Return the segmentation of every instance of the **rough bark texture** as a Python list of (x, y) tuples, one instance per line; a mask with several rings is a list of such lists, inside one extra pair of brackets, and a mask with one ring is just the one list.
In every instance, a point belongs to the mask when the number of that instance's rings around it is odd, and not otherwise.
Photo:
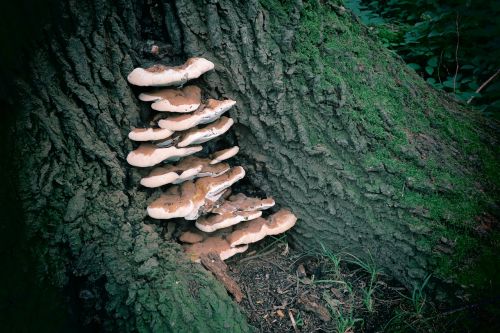
[[(216, 70), (196, 81), (211, 98), (234, 98), (238, 105), (229, 113), (235, 120), (234, 133), (241, 148), (238, 162), (245, 166), (250, 184), (275, 198), (279, 206), (290, 208), (300, 218), (291, 238), (293, 245), (307, 249), (320, 245), (357, 254), (371, 254), (378, 265), (408, 285), (417, 282), (429, 272), (458, 279), (450, 274), (479, 244), (474, 217), (485, 210), (496, 190), (488, 177), (495, 171), (494, 153), (479, 135), (474, 118), (434, 91), (377, 42), (338, 3), (265, 0), (237, 1), (120, 1), (61, 1), (63, 14), (30, 57), (31, 80), (18, 83), (23, 99), (15, 134), (18, 139), (21, 195), (27, 224), (32, 238), (37, 240), (41, 257), (39, 271), (61, 286), (78, 279), (79, 300), (89, 311), (97, 313), (105, 329), (124, 331), (248, 331), (244, 318), (221, 285), (198, 265), (187, 262), (178, 245), (162, 236), (162, 224), (146, 218), (145, 208), (153, 192), (139, 187), (141, 171), (126, 164), (125, 155), (134, 147), (127, 137), (129, 129), (147, 119), (147, 106), (140, 103), (125, 77), (136, 66), (146, 66), (159, 61), (177, 66), (191, 56), (203, 56), (216, 63)], [(149, 52), (153, 43), (160, 47), (158, 56)]]

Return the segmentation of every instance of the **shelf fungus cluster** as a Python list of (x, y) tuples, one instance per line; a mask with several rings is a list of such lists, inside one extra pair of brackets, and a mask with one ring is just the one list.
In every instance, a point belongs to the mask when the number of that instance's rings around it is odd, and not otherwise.
[(168, 186), (160, 196), (147, 207), (147, 212), (150, 217), (157, 219), (183, 218), (195, 222), (189, 231), (182, 233), (179, 239), (184, 245), (185, 252), (195, 261), (199, 261), (200, 256), (210, 253), (216, 253), (223, 260), (246, 250), (249, 244), (259, 241), (266, 236), (282, 233), (294, 226), (297, 218), (290, 211), (282, 209), (264, 218), (263, 211), (274, 206), (276, 202), (271, 198), (261, 199), (248, 197), (242, 193), (231, 195), (231, 186), (245, 176), (245, 169), (240, 166), (231, 167), (226, 161), (237, 154), (240, 149), (236, 146), (217, 151), (207, 156), (194, 156), (203, 150), (202, 144), (222, 135), (230, 129), (234, 122), (231, 118), (223, 115), (237, 103), (232, 100), (203, 99), (201, 89), (193, 85), (180, 86), (214, 68), (214, 63), (202, 58), (190, 58), (182, 66), (170, 67), (158, 65), (148, 68), (136, 68), (128, 75), (128, 82), (138, 86), (167, 87), (139, 94), (139, 100), (152, 103), (151, 108), (161, 114), (150, 128), (135, 128), (128, 134), (131, 140), (140, 142), (139, 147), (128, 154), (127, 161), (132, 166), (145, 168), (153, 167), (140, 182), (144, 187), (153, 188)]

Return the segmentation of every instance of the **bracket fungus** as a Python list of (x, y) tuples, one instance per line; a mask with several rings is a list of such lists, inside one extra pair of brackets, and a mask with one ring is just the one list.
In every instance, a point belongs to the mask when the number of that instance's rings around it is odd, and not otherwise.
[(196, 262), (200, 262), (200, 256), (203, 254), (213, 253), (217, 253), (221, 259), (221, 260), (225, 260), (235, 255), (236, 254), (244, 252), (248, 249), (248, 245), (245, 245), (232, 247), (227, 240), (221, 237), (210, 237), (201, 242), (192, 244), (185, 247), (185, 251), (192, 260)]
[(176, 160), (183, 157), (193, 154), (202, 150), (202, 146), (193, 146), (185, 148), (178, 148), (173, 146), (165, 148), (158, 147), (153, 144), (145, 143), (140, 145), (137, 149), (129, 153), (127, 157), (127, 161), (130, 165), (138, 167), (148, 167), (153, 166), (162, 162), (166, 160)]
[(175, 132), (168, 129), (160, 128), (134, 128), (128, 135), (129, 139), (136, 141), (153, 141), (162, 140), (168, 138)]
[(232, 247), (236, 246), (253, 243), (258, 241), (269, 235), (276, 235), (284, 232), (293, 227), (297, 220), (294, 214), (287, 210), (283, 209), (272, 215), (268, 219), (260, 218), (245, 222), (236, 226), (236, 230), (231, 233), (227, 238)]
[(223, 214), (229, 212), (233, 212), (242, 211), (246, 212), (260, 210), (264, 210), (272, 207), (275, 205), (275, 201), (271, 198), (261, 199), (248, 197), (242, 193), (230, 196), (229, 199), (224, 202), (212, 212), (219, 214)]
[(196, 86), (187, 86), (182, 89), (161, 89), (153, 92), (145, 93), (141, 93), (138, 98), (142, 101), (148, 102), (153, 101), (151, 107), (153, 110), (165, 112), (178, 112), (182, 113), (194, 111), (201, 105), (201, 89)]
[(227, 132), (234, 122), (231, 118), (225, 117), (221, 117), (220, 119), (209, 125), (202, 128), (193, 128), (185, 132), (182, 136), (181, 140), (178, 144), (179, 147), (185, 147), (189, 145), (202, 143), (206, 142)]
[(147, 211), (150, 216), (157, 219), (168, 219), (176, 217), (182, 217), (188, 220), (194, 220), (199, 216), (202, 211), (209, 211), (212, 204), (219, 200), (225, 190), (236, 182), (244, 177), (245, 173), (243, 167), (238, 166), (231, 169), (227, 172), (217, 177), (209, 177), (201, 178), (195, 181), (189, 181), (177, 186), (172, 187), (164, 194), (154, 201), (147, 207)]
[(243, 211), (237, 211), (233, 212), (229, 212), (222, 214), (216, 214), (209, 216), (204, 216), (197, 219), (195, 226), (202, 231), (207, 232), (212, 232), (220, 229), (229, 227), (239, 223), (243, 221), (248, 221), (259, 217), (262, 215), (262, 211), (251, 211), (247, 212)]
[(154, 188), (169, 184), (177, 184), (187, 180), (193, 179), (202, 169), (202, 165), (197, 164), (190, 167), (183, 168), (173, 165), (168, 165), (164, 167), (155, 168), (150, 172), (148, 176), (141, 178), (140, 184), (146, 187), (150, 188)]
[(192, 244), (200, 242), (204, 240), (206, 238), (201, 233), (194, 231), (187, 231), (180, 235), (179, 240), (184, 243)]
[(137, 86), (170, 86), (183, 84), (189, 80), (197, 78), (206, 72), (211, 70), (214, 68), (214, 64), (208, 60), (203, 58), (198, 58), (194, 57), (187, 60), (183, 65), (171, 67), (162, 65), (155, 65), (146, 69), (142, 68), (136, 68), (129, 74), (127, 78), (130, 83)]
[(218, 151), (212, 154), (210, 157), (213, 160), (209, 163), (211, 164), (215, 164), (227, 159), (228, 159), (234, 156), (239, 152), (239, 146), (235, 146), (230, 148)]
[(221, 175), (230, 169), (229, 163), (222, 163), (212, 164), (210, 159), (206, 158), (201, 158), (193, 156), (189, 156), (175, 165), (169, 165), (153, 169), (148, 176), (142, 178), (140, 182), (143, 186), (152, 188), (170, 184), (176, 184), (196, 178), (207, 177), (207, 176), (214, 177)]
[[(248, 244), (258, 241), (268, 235), (275, 235), (286, 231), (295, 225), (296, 217), (290, 211), (282, 209), (266, 218), (262, 217), (263, 211), (274, 206), (276, 202), (271, 198), (262, 199), (248, 197), (242, 193), (231, 195), (231, 186), (246, 175), (242, 166), (232, 167), (224, 161), (236, 155), (239, 151), (239, 147), (235, 146), (217, 151), (210, 154), (202, 153), (203, 147), (199, 145), (220, 136), (229, 130), (234, 122), (231, 118), (222, 115), (233, 107), (237, 102), (229, 99), (222, 100), (210, 99), (203, 101), (200, 87), (190, 85), (180, 89), (163, 89), (139, 94), (139, 100), (153, 102), (151, 106), (154, 111), (178, 113), (165, 117), (154, 116), (149, 128), (134, 128), (129, 134), (130, 140), (144, 142), (128, 154), (127, 161), (130, 165), (138, 167), (151, 167), (161, 163), (166, 163), (151, 170), (140, 182), (145, 187), (154, 188), (172, 184), (156, 199), (151, 202), (146, 209), (149, 216), (156, 219), (184, 218), (186, 220), (196, 220), (190, 231), (184, 232), (179, 239), (184, 245), (185, 252), (195, 261), (199, 261), (201, 256), (215, 253), (223, 260), (248, 249)], [(155, 65), (149, 68), (136, 68), (128, 76), (128, 81), (132, 84), (140, 86), (164, 86), (181, 85), (214, 68), (214, 63), (202, 58), (189, 58), (184, 65), (173, 67)], [(202, 156), (192, 155), (198, 153)]]
[(172, 131), (183, 131), (194, 127), (198, 125), (210, 123), (216, 120), (224, 113), (230, 109), (236, 102), (232, 100), (225, 100), (221, 101), (209, 99), (207, 104), (202, 105), (193, 113), (174, 116), (164, 119), (159, 120), (158, 124), (161, 128), (168, 129)]

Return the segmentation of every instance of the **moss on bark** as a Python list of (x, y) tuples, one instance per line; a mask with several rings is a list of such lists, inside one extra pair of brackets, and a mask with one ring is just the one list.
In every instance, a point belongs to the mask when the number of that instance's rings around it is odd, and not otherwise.
[[(481, 224), (476, 219), (498, 199), (494, 137), (479, 117), (426, 86), (424, 82), (386, 49), (337, 2), (192, 0), (138, 2), (90, 0), (60, 2), (62, 15), (30, 57), (31, 79), (19, 83), (22, 104), (17, 126), (21, 194), (30, 236), (38, 241), (41, 259), (38, 271), (60, 286), (79, 278), (79, 300), (90, 313), (97, 313), (106, 329), (125, 331), (248, 331), (245, 320), (220, 285), (199, 266), (187, 262), (176, 243), (163, 237), (163, 224), (146, 218), (144, 208), (153, 192), (138, 187), (141, 170), (128, 167), (124, 158), (133, 145), (126, 138), (129, 129), (147, 118), (147, 107), (138, 102), (124, 78), (134, 67), (157, 63), (180, 64), (189, 56), (203, 56), (216, 63), (216, 70), (196, 81), (213, 98), (230, 97), (238, 102), (230, 114), (235, 120), (234, 133), (241, 148), (237, 161), (246, 168), (249, 182), (298, 214), (299, 223), (291, 235), (293, 245), (308, 249), (322, 243), (328, 247), (361, 255), (371, 253), (379, 266), (408, 285), (417, 283), (430, 271), (442, 280), (461, 281), (456, 269), (463, 266), (466, 278), (478, 261), (467, 259), (481, 256), (481, 251), (491, 252), (498, 236), (494, 230), (481, 239), (477, 231)], [(150, 53), (153, 42), (161, 48), (158, 56)], [(484, 280), (486, 273), (474, 276)]]

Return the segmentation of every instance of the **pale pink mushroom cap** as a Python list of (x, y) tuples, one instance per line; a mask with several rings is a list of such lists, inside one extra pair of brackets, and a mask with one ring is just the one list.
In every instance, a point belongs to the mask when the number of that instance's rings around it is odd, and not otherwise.
[(206, 105), (203, 105), (193, 113), (169, 117), (158, 122), (159, 127), (168, 129), (172, 131), (183, 131), (194, 127), (198, 125), (210, 123), (216, 120), (233, 106), (236, 102), (232, 100), (227, 100), (219, 101), (210, 99)]
[(193, 128), (185, 132), (182, 136), (181, 140), (178, 144), (179, 147), (185, 147), (194, 144), (200, 144), (208, 141), (223, 134), (228, 131), (234, 122), (231, 118), (225, 117), (221, 117), (219, 120), (202, 128)]
[(234, 247), (243, 244), (250, 244), (259, 241), (269, 235), (276, 235), (285, 232), (294, 226), (297, 219), (294, 214), (287, 210), (282, 209), (267, 219), (260, 218), (239, 224), (231, 234), (226, 238), (233, 248)]
[(238, 253), (242, 253), (248, 249), (248, 245), (245, 245), (237, 247), (231, 247), (227, 241), (221, 237), (209, 237), (203, 241), (193, 244), (185, 246), (184, 250), (186, 253), (193, 261), (198, 262), (200, 261), (200, 255), (207, 254), (213, 252), (218, 254), (221, 260), (225, 260), (237, 254)]
[(191, 112), (197, 109), (201, 103), (201, 88), (194, 86), (187, 86), (182, 89), (161, 89), (153, 92), (143, 93), (139, 94), (139, 99), (143, 101), (155, 101), (151, 106), (153, 110), (165, 112), (181, 112), (179, 113)]
[(169, 137), (173, 134), (173, 131), (167, 129), (159, 128), (134, 128), (128, 135), (129, 139), (136, 141), (152, 141), (161, 140), (165, 139)]
[(186, 61), (186, 63), (180, 66), (171, 67), (160, 65), (155, 65), (149, 68), (136, 68), (127, 77), (129, 83), (139, 86), (166, 86), (183, 84), (189, 80), (197, 78), (206, 72), (214, 68), (214, 64), (208, 60), (203, 58), (191, 58)]
[(193, 154), (202, 150), (202, 146), (196, 146), (184, 148), (171, 147), (163, 148), (156, 147), (154, 144), (141, 144), (137, 149), (129, 153), (127, 157), (127, 161), (130, 165), (138, 167), (148, 167), (153, 166), (162, 162), (166, 160), (174, 160), (186, 156)]
[(261, 216), (263, 211), (252, 211), (250, 212), (237, 212), (227, 213), (220, 215), (216, 215), (204, 216), (197, 219), (195, 226), (200, 230), (206, 232), (214, 232), (214, 231), (232, 226), (244, 221), (252, 220)]
[(196, 192), (196, 188), (194, 184), (188, 182), (183, 184), (183, 186), (178, 186), (170, 188), (167, 192), (163, 194), (157, 199), (152, 202), (147, 208), (147, 212), (150, 217), (158, 219), (166, 219), (182, 217), (188, 214), (193, 210), (194, 206), (192, 199)]
[(220, 162), (230, 158), (234, 156), (239, 152), (239, 146), (235, 146), (230, 148), (218, 151), (211, 155), (212, 160), (209, 164), (216, 164)]

